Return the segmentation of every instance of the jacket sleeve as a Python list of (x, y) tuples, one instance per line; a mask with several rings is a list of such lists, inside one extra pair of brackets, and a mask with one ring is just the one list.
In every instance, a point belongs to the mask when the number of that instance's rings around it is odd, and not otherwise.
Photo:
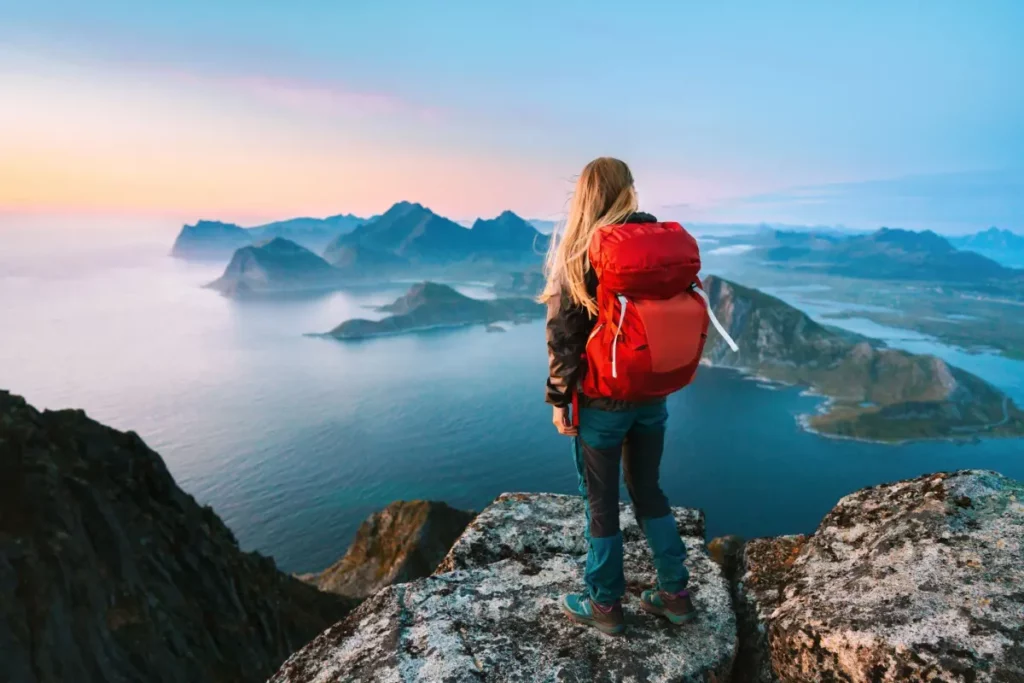
[(546, 402), (559, 407), (565, 407), (571, 404), (571, 394), (580, 378), (583, 370), (582, 357), (590, 333), (595, 322), (584, 307), (574, 304), (564, 291), (559, 297), (554, 297), (548, 301), (546, 333), (549, 363), (549, 377), (547, 383)]

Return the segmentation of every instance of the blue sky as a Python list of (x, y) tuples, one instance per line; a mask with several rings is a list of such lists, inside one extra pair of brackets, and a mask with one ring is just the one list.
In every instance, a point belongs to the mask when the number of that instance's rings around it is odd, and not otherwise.
[[(767, 220), (859, 224), (894, 222), (958, 231), (997, 222), (1024, 231), (1020, 170), (1024, 161), (1024, 3), (1018, 2), (517, 2), (88, 2), (0, 2), (0, 84), (15, 103), (1, 119), (0, 143), (16, 150), (0, 163), (0, 179), (18, 179), (14, 195), (0, 197), (0, 206), (19, 208), (119, 208), (263, 216), (377, 211), (391, 199), (415, 198), (457, 217), (497, 213), (506, 207), (531, 215), (554, 215), (562, 209), (572, 176), (591, 156), (618, 155), (633, 164), (642, 196), (650, 208), (701, 220)], [(66, 161), (57, 160), (50, 130), (66, 129)], [(74, 185), (101, 158), (109, 168)], [(809, 202), (806, 188), (830, 187)], [(185, 169), (202, 169), (191, 186)]]

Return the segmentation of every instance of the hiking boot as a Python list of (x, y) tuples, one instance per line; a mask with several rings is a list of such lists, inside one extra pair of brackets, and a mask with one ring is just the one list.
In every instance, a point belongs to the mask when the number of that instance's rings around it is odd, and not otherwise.
[(594, 627), (603, 632), (610, 635), (618, 635), (624, 632), (625, 626), (621, 602), (617, 601), (612, 606), (603, 606), (595, 602), (586, 594), (569, 594), (562, 597), (560, 601), (560, 606), (562, 610), (572, 621)]
[(671, 624), (680, 625), (692, 621), (697, 615), (697, 611), (691, 600), (689, 591), (685, 590), (675, 594), (662, 591), (646, 590), (642, 593), (640, 602), (642, 609), (653, 614), (664, 616)]

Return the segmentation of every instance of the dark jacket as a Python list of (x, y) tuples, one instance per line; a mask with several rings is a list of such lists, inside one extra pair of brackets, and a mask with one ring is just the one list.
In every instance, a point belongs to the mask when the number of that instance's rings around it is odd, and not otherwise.
[[(572, 395), (582, 378), (584, 367), (581, 361), (590, 334), (596, 323), (596, 318), (592, 318), (586, 308), (571, 301), (567, 291), (563, 289), (560, 297), (552, 298), (548, 303), (546, 332), (549, 362), (549, 377), (547, 383), (546, 402), (555, 406), (564, 407), (571, 405)], [(602, 397), (589, 397), (580, 395), (580, 405), (611, 411), (620, 411), (634, 409), (639, 404)], [(647, 213), (639, 212), (631, 215), (623, 222), (632, 223), (645, 223), (658, 222), (655, 217)], [(598, 280), (594, 271), (590, 270), (586, 275), (587, 290), (592, 297), (596, 295)]]

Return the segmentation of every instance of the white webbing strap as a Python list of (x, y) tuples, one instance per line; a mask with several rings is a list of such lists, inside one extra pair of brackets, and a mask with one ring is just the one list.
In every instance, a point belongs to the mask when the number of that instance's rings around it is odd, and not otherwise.
[(617, 297), (620, 304), (620, 314), (617, 328), (615, 336), (613, 340), (612, 349), (612, 377), (617, 379), (617, 369), (616, 356), (617, 342), (620, 335), (625, 316), (628, 299), (622, 295), (618, 295)]
[(699, 294), (704, 301), (711, 321), (718, 333), (722, 337), (733, 352), (738, 352), (739, 348), (736, 343), (720, 323), (714, 313), (707, 293), (695, 283), (692, 286), (693, 291)]

